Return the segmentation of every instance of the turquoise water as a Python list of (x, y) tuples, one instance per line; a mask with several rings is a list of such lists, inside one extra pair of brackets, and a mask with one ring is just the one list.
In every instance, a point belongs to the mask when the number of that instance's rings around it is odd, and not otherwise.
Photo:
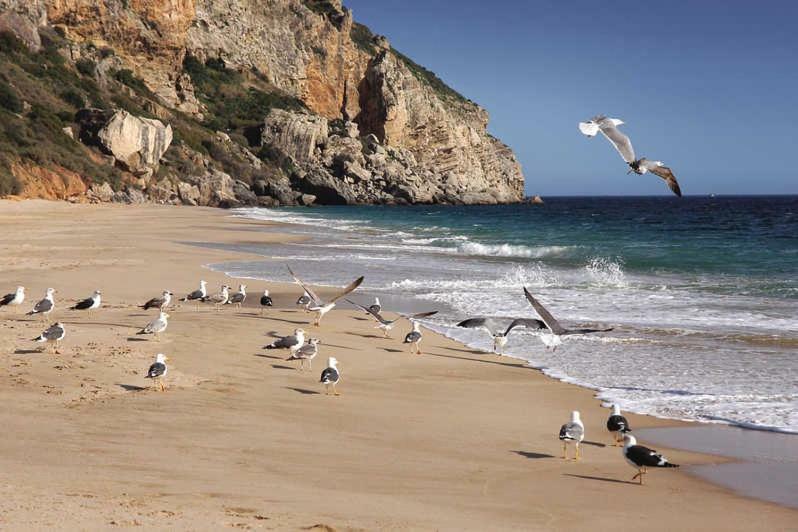
[(506, 353), (525, 360), (554, 377), (596, 389), (603, 399), (620, 403), (624, 409), (667, 417), (731, 423), (749, 427), (798, 432), (798, 317), (798, 197), (763, 197), (657, 198), (549, 198), (543, 206), (522, 205), (465, 207), (429, 206), (401, 207), (335, 207), (237, 210), (237, 215), (295, 223), (287, 230), (311, 237), (300, 243), (246, 249), (262, 255), (263, 260), (219, 265), (220, 269), (242, 276), (284, 281), (286, 262), (310, 282), (343, 286), (356, 273), (366, 275), (365, 288), (372, 292), (410, 297), (442, 311), (426, 325), (478, 348), (489, 349), (492, 342), (485, 332), (454, 328), (455, 322), (473, 315), (500, 317), (535, 316), (520, 290), (525, 285), (562, 321), (571, 324), (591, 323), (616, 327), (612, 333), (569, 338), (557, 351), (546, 350), (535, 334), (523, 332), (512, 336)]

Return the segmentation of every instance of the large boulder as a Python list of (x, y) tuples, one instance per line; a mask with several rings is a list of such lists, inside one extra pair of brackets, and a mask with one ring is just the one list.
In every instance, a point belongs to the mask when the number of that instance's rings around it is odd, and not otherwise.
[(157, 167), (161, 157), (169, 146), (173, 137), (171, 125), (165, 125), (159, 120), (137, 117), (123, 110), (119, 110), (114, 113), (109, 120), (97, 133), (97, 137), (104, 149), (111, 153), (120, 164), (133, 173), (150, 174)]
[(328, 137), (328, 120), (322, 117), (303, 113), (287, 111), (281, 109), (273, 108), (265, 118), (261, 139), (262, 144), (277, 149), (298, 163), (304, 163), (313, 159), (316, 148), (325, 144)]

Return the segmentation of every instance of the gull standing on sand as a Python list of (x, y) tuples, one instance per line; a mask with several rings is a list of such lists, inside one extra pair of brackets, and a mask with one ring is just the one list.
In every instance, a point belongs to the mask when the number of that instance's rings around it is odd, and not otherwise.
[(32, 310), (27, 313), (27, 315), (34, 315), (45, 316), (49, 314), (54, 308), (54, 298), (53, 296), (56, 291), (54, 288), (47, 288), (45, 297), (41, 300), (37, 302)]
[(620, 445), (624, 434), (632, 430), (631, 429), (627, 420), (621, 413), (620, 408), (617, 404), (612, 404), (612, 412), (607, 421), (606, 425), (608, 430), (612, 433), (615, 447), (616, 446)]
[(422, 354), (420, 347), (420, 343), (423, 338), (420, 328), (420, 322), (411, 319), (412, 326), (412, 330), (405, 337), (403, 343), (407, 344), (411, 344), (410, 349), (410, 353), (420, 355)]
[(269, 290), (264, 288), (263, 294), (260, 299), (261, 311), (261, 315), (266, 307), (270, 307), (273, 306), (273, 301), (269, 294)]
[(294, 274), (289, 266), (288, 271), (294, 279), (305, 291), (312, 300), (308, 309), (317, 313), (314, 325), (319, 327), (321, 319), (324, 315), (335, 307), (336, 301), (346, 296), (360, 286), (364, 279), (363, 275), (359, 277), (331, 298), (328, 303), (323, 300), (310, 288)]
[(298, 327), (294, 332), (294, 334), (281, 337), (273, 333), (269, 333), (270, 336), (277, 338), (273, 343), (264, 346), (264, 349), (280, 349), (287, 348), (292, 356), (304, 345), (305, 339), (305, 331)]
[(308, 363), (308, 369), (312, 371), (312, 361), (318, 353), (318, 345), (321, 341), (316, 338), (310, 338), (307, 343), (301, 346), (296, 352), (292, 354), (286, 359), (287, 361), (298, 360), (300, 361), (297, 369), (300, 371), (304, 370), (305, 362), (307, 359)]
[(319, 382), (325, 385), (327, 395), (329, 395), (331, 388), (335, 396), (340, 395), (336, 388), (337, 383), (340, 381), (340, 373), (337, 367), (338, 360), (331, 356), (328, 360), (328, 366), (322, 373)]
[(562, 336), (575, 335), (612, 331), (613, 328), (596, 329), (592, 328), (588, 328), (566, 329), (549, 313), (537, 299), (533, 297), (526, 287), (524, 287), (524, 292), (527, 299), (542, 319), (550, 333), (540, 336), (547, 349), (551, 347), (554, 351), (562, 342)]
[(165, 331), (168, 326), (168, 322), (169, 314), (168, 314), (162, 310), (159, 313), (159, 317), (150, 322), (140, 331), (136, 334), (154, 334), (159, 341), (159, 334)]
[(374, 318), (378, 323), (376, 327), (383, 330), (385, 338), (389, 338), (389, 332), (397, 322), (403, 319), (413, 320), (431, 316), (438, 313), (438, 311), (433, 311), (417, 313), (409, 316), (400, 315), (392, 320), (385, 319), (379, 312), (374, 310), (374, 307), (379, 305), (373, 305), (366, 307), (355, 302), (349, 299), (346, 299), (347, 302), (363, 310)]
[(542, 320), (527, 318), (519, 318), (513, 319), (505, 329), (495, 318), (476, 317), (464, 320), (457, 324), (458, 327), (477, 329), (484, 329), (490, 334), (493, 340), (493, 352), (501, 355), (504, 347), (507, 343), (509, 334), (515, 327), (524, 327), (537, 330), (546, 328), (545, 324)]
[(25, 290), (24, 286), (18, 286), (15, 291), (15, 292), (7, 294), (0, 299), (0, 306), (13, 306), (18, 307), (24, 302), (25, 298)]
[(238, 292), (231, 295), (226, 303), (236, 305), (237, 308), (240, 308), (243, 303), (245, 302), (247, 294), (246, 293), (246, 284), (240, 284), (238, 288)]
[(209, 297), (205, 300), (212, 302), (216, 310), (218, 310), (229, 301), (229, 291), (230, 287), (227, 285), (222, 285), (220, 292)]
[(93, 310), (99, 308), (101, 304), (101, 291), (97, 288), (90, 297), (79, 302), (70, 308), (70, 310)]
[(196, 305), (196, 310), (200, 309), (199, 308), (199, 302), (204, 302), (207, 297), (207, 282), (204, 280), (200, 280), (200, 288), (190, 293), (179, 301), (185, 302), (190, 301), (195, 301)]
[(645, 158), (636, 159), (635, 152), (629, 138), (616, 127), (625, 124), (622, 120), (599, 115), (586, 122), (579, 122), (579, 129), (586, 136), (593, 137), (600, 131), (615, 148), (630, 168), (629, 172), (634, 172), (640, 175), (650, 172), (662, 178), (674, 194), (680, 197), (682, 194), (678, 183), (670, 168), (666, 167), (661, 161), (656, 161)]
[(637, 445), (635, 436), (627, 432), (624, 436), (624, 446), (622, 450), (623, 456), (630, 465), (639, 471), (631, 480), (639, 479), (639, 484), (643, 485), (643, 477), (647, 472), (647, 467), (672, 468), (677, 468), (679, 465), (671, 463), (661, 454), (656, 451), (641, 445)]
[(156, 308), (160, 310), (166, 310), (170, 304), (173, 293), (168, 290), (164, 290), (161, 297), (153, 298), (149, 300), (144, 304), (139, 307), (143, 309), (147, 310), (151, 308)]
[(580, 460), (580, 444), (584, 438), (584, 426), (580, 418), (580, 413), (577, 411), (573, 411), (571, 415), (571, 421), (561, 426), (559, 433), (559, 438), (563, 443), (563, 459), (567, 459), (567, 447), (569, 442), (575, 442), (575, 460)]
[(156, 356), (156, 361), (152, 364), (151, 364), (145, 377), (152, 379), (155, 384), (159, 386), (161, 391), (165, 391), (165, 387), (163, 380), (169, 370), (165, 362), (169, 359), (162, 353), (158, 353)]
[(65, 336), (65, 328), (63, 323), (59, 322), (52, 325), (43, 332), (40, 335), (32, 340), (41, 343), (47, 343), (53, 346), (53, 353), (58, 353), (58, 344)]

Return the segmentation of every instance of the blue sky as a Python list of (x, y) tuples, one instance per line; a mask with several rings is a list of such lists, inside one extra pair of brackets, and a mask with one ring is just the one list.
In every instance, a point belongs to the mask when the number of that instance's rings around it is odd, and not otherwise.
[(762, 1), (551, 1), (405, 0), (401, 1), (343, 0), (354, 12), (355, 20), (388, 37), (394, 47), (430, 69), (457, 90), (490, 111), (490, 131), (512, 147), (521, 161), (530, 194), (563, 195), (670, 194), (664, 184), (656, 177), (628, 175), (623, 162), (603, 137), (588, 140), (578, 132), (576, 123), (599, 113), (621, 118), (639, 156), (660, 159), (673, 168), (686, 194), (798, 193), (798, 17), (798, 2)]

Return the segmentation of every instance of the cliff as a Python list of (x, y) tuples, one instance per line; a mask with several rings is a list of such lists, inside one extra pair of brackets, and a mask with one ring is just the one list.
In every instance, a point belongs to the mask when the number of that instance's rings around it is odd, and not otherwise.
[[(34, 196), (76, 187), (42, 186), (44, 175), (57, 175), (60, 184), (80, 176), (90, 199), (110, 198), (117, 201), (158, 201), (222, 205), (320, 203), (490, 203), (520, 201), (523, 197), (523, 175), (511, 149), (487, 133), (488, 112), (445, 85), (439, 78), (391, 47), (387, 40), (353, 21), (352, 13), (335, 0), (0, 0), (0, 112), (8, 125), (0, 141), (0, 192)], [(33, 148), (11, 131), (12, 127), (35, 139)]]

